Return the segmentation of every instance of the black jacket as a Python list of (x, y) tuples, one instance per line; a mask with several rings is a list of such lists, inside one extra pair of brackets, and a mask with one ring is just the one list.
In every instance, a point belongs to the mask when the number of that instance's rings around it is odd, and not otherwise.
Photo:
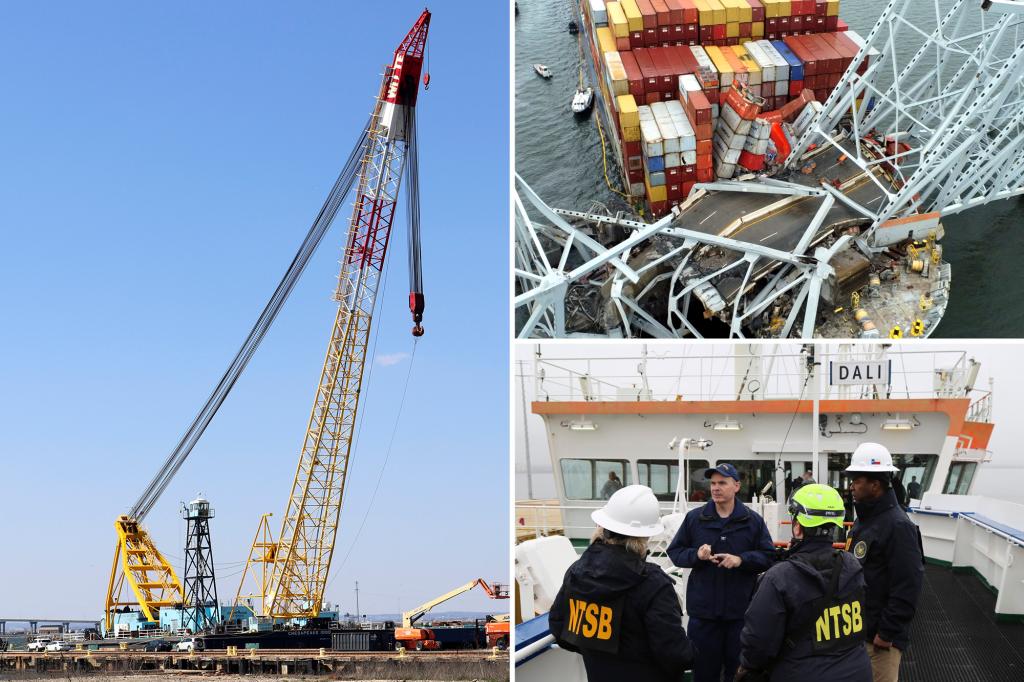
[(898, 649), (904, 650), (909, 643), (910, 624), (914, 616), (923, 581), (923, 551), (920, 531), (898, 504), (895, 494), (890, 489), (877, 501), (856, 503), (857, 517), (848, 540), (848, 548), (863, 566), (866, 585), (865, 628), (865, 640), (872, 641), (876, 633), (884, 640), (892, 642)]
[(858, 632), (864, 626), (862, 614), (864, 585), (862, 569), (857, 560), (847, 553), (834, 551), (828, 538), (815, 538), (795, 544), (786, 560), (775, 565), (762, 575), (747, 611), (741, 637), (741, 665), (750, 670), (770, 670), (770, 680), (786, 682), (816, 680), (831, 682), (872, 682), (871, 663)]
[(549, 614), (549, 630), (561, 647), (582, 654), (590, 682), (630, 680), (640, 682), (677, 682), (682, 679), (684, 670), (691, 666), (695, 653), (683, 629), (681, 608), (671, 580), (660, 568), (617, 545), (595, 543), (569, 568)]
[[(713, 501), (688, 512), (680, 528), (667, 550), (667, 554), (676, 566), (692, 568), (687, 586), (686, 604), (688, 616), (706, 619), (742, 619), (755, 585), (757, 575), (768, 568), (773, 560), (774, 546), (764, 520), (737, 499), (732, 514), (723, 520), (718, 514)], [(712, 562), (698, 559), (697, 551), (704, 544), (710, 544), (714, 553), (727, 553), (739, 556), (743, 562), (738, 568), (730, 569), (715, 566)]]

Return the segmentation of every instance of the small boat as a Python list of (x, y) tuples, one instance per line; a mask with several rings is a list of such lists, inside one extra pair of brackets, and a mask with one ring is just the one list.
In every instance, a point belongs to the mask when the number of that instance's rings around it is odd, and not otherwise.
[(577, 23), (573, 20), (571, 20), (568, 25), (568, 32), (571, 34), (577, 34), (579, 30)]
[(537, 74), (546, 79), (551, 78), (552, 74), (546, 65), (537, 63), (533, 65), (533, 67)]
[(592, 106), (593, 100), (593, 87), (581, 88), (577, 89), (573, 97), (572, 104), (572, 111), (576, 114), (580, 114), (585, 112)]

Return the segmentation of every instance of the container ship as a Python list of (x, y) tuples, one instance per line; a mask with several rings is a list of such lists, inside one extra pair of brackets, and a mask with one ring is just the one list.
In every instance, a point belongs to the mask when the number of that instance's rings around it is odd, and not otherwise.
[(580, 68), (594, 84), (598, 124), (608, 162), (637, 215), (550, 207), (518, 176), (516, 182), (523, 206), (517, 209), (516, 326), (519, 337), (911, 338), (931, 336), (945, 314), (953, 275), (943, 251), (944, 217), (1024, 193), (1024, 142), (1019, 117), (1022, 51), (1019, 39), (1024, 15), (1016, 8), (935, 1), (934, 13), (913, 3), (887, 3), (872, 31), (861, 35), (841, 20), (839, 0), (579, 0), (578, 9)]
[[(660, 217), (687, 198), (696, 183), (734, 177), (737, 172), (760, 172), (786, 157), (795, 140), (782, 124), (797, 117), (811, 101), (824, 102), (865, 41), (839, 18), (839, 0), (582, 0), (580, 8), (589, 61), (599, 93), (599, 109), (628, 195), (642, 201), (651, 216)], [(794, 99), (800, 104), (783, 110)], [(805, 89), (811, 92), (800, 100)]]

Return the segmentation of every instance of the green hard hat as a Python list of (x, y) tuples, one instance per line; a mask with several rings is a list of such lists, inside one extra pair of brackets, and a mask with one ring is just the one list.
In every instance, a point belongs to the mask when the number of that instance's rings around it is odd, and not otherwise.
[(810, 528), (833, 523), (842, 529), (846, 511), (843, 501), (839, 493), (833, 488), (827, 485), (814, 483), (802, 486), (793, 494), (789, 504), (789, 513), (804, 527)]

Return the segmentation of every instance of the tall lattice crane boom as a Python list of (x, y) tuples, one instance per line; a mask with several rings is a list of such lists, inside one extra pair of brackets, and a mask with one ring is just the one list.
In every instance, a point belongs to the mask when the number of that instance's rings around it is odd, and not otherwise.
[(368, 130), (368, 143), (361, 166), (357, 193), (336, 294), (339, 305), (283, 522), (268, 585), (265, 615), (277, 618), (316, 616), (320, 610), (333, 554), (346, 483), (373, 314), (410, 141), (414, 139), (414, 110), (430, 16), (425, 10), (394, 55), (392, 65), (386, 70)]

